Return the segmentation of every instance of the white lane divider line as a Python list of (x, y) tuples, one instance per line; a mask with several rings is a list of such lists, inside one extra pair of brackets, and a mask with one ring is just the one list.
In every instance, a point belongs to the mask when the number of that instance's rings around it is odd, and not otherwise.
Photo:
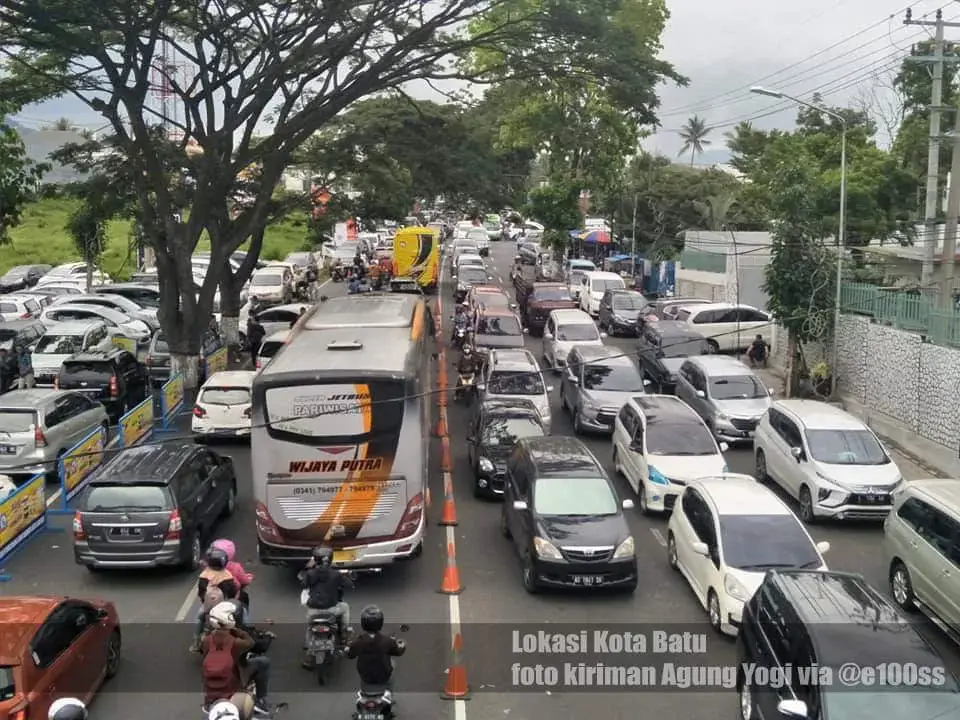
[(650, 532), (652, 533), (656, 540), (662, 547), (666, 548), (668, 544), (666, 539), (658, 528), (650, 528)]
[(185, 622), (185, 621), (197, 598), (194, 586), (192, 584), (186, 598), (179, 609), (175, 618), (175, 622)]
[[(459, 634), (462, 639), (460, 600), (459, 595), (450, 595), (448, 607), (450, 631), (450, 635), (451, 639), (456, 638)], [(454, 720), (466, 720), (467, 715), (466, 710), (466, 700), (458, 699), (453, 701), (454, 709)], [(452, 526), (446, 526), (446, 543), (448, 547), (452, 546), (454, 551), (454, 558), (456, 558), (456, 539), (455, 528)], [(453, 483), (449, 473), (445, 473), (444, 480)]]
[(46, 499), (46, 507), (50, 507), (61, 497), (62, 493), (62, 488), (63, 487), (59, 488)]

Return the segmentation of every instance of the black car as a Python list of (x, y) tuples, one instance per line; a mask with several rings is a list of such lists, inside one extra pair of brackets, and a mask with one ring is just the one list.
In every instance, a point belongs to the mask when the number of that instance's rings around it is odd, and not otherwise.
[(167, 443), (134, 446), (114, 455), (91, 476), (90, 483), (84, 492), (73, 522), (75, 561), (91, 569), (140, 568), (163, 566), (180, 566), (193, 570), (199, 567), (203, 548), (215, 537), (213, 532), (219, 520), (232, 514), (236, 507), (237, 479), (232, 459), (191, 443)]
[[(737, 640), (739, 715), (742, 720), (786, 718), (827, 718), (873, 717), (888, 720), (941, 719), (960, 717), (960, 683), (947, 669), (943, 658), (896, 608), (859, 575), (829, 571), (805, 570), (769, 570), (758, 590), (744, 606)], [(773, 681), (789, 666), (794, 674), (784, 682)]]
[(484, 268), (473, 266), (465, 266), (460, 268), (456, 279), (455, 302), (463, 302), (470, 290), (475, 285), (481, 285), (489, 283), (493, 279)]
[(145, 308), (160, 308), (160, 292), (159, 287), (136, 283), (118, 283), (109, 285), (91, 288), (93, 293), (101, 294), (120, 295)]
[(17, 320), (0, 323), (0, 350), (7, 350), (6, 355), (0, 354), (0, 392), (5, 392), (11, 389), (18, 377), (18, 360), (15, 348), (35, 345), (46, 332), (45, 326), (38, 320)]
[(598, 323), (601, 330), (607, 332), (609, 336), (636, 336), (636, 322), (640, 311), (649, 304), (642, 294), (635, 291), (619, 289), (607, 289), (601, 300), (598, 315)]
[(639, 365), (644, 378), (652, 382), (653, 392), (670, 394), (674, 392), (676, 387), (676, 374), (687, 357), (709, 354), (711, 349), (704, 336), (693, 330), (685, 323), (674, 321), (661, 321), (656, 323), (647, 323), (639, 333), (638, 344), (638, 353)]
[(529, 437), (541, 437), (547, 434), (536, 406), (529, 400), (519, 399), (506, 401), (495, 399), (477, 404), (471, 421), (468, 439), (468, 457), (474, 476), (474, 496), (479, 497), (491, 497), (498, 498), (503, 495), (507, 461), (518, 439)]
[(117, 347), (101, 351), (90, 351), (72, 355), (62, 363), (56, 383), (58, 388), (77, 391), (103, 404), (112, 422), (116, 423), (121, 416), (151, 395), (150, 377), (146, 367), (127, 351)]
[[(153, 384), (162, 385), (170, 379), (171, 363), (171, 354), (169, 346), (164, 334), (161, 330), (155, 334), (150, 343), (145, 361)], [(206, 379), (206, 364), (205, 359), (224, 346), (218, 334), (208, 327), (204, 332), (201, 348), (199, 371), (199, 381), (201, 385)]]
[(23, 265), (14, 267), (7, 271), (0, 279), (0, 292), (7, 293), (18, 291), (35, 286), (40, 279), (53, 268), (48, 265)]
[(519, 439), (508, 462), (500, 524), (502, 534), (512, 541), (521, 562), (524, 589), (531, 594), (545, 588), (614, 588), (634, 592), (638, 580), (635, 544), (623, 511), (634, 507), (631, 499), (620, 502), (613, 484), (595, 457), (579, 439), (562, 436)]

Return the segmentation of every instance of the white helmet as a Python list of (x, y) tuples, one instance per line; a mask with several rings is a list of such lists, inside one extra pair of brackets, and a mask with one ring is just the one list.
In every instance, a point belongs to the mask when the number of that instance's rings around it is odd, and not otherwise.
[(225, 601), (218, 604), (211, 609), (208, 615), (208, 620), (216, 629), (231, 629), (236, 627), (236, 615), (237, 609), (235, 603), (229, 601)]
[(214, 704), (208, 711), (208, 720), (241, 720), (240, 713), (236, 705), (229, 701), (223, 700)]

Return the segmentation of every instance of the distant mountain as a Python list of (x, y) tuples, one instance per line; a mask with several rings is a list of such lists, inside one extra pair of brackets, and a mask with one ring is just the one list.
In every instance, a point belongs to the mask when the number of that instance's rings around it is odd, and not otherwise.
[(726, 164), (730, 161), (731, 154), (726, 147), (718, 147), (706, 150), (702, 154), (697, 156), (695, 163), (701, 165)]

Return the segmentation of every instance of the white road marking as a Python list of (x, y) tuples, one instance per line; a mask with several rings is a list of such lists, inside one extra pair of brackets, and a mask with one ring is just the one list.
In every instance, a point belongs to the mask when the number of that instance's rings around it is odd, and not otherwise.
[(651, 532), (657, 541), (662, 547), (666, 548), (668, 544), (666, 540), (661, 532), (658, 528), (650, 528)]
[(184, 622), (186, 619), (196, 600), (196, 596), (195, 587), (191, 585), (191, 587), (185, 600), (178, 611), (174, 621), (178, 622)]
[(54, 493), (47, 498), (46, 503), (46, 507), (50, 507), (54, 502), (61, 497), (62, 493), (62, 487), (57, 489)]

